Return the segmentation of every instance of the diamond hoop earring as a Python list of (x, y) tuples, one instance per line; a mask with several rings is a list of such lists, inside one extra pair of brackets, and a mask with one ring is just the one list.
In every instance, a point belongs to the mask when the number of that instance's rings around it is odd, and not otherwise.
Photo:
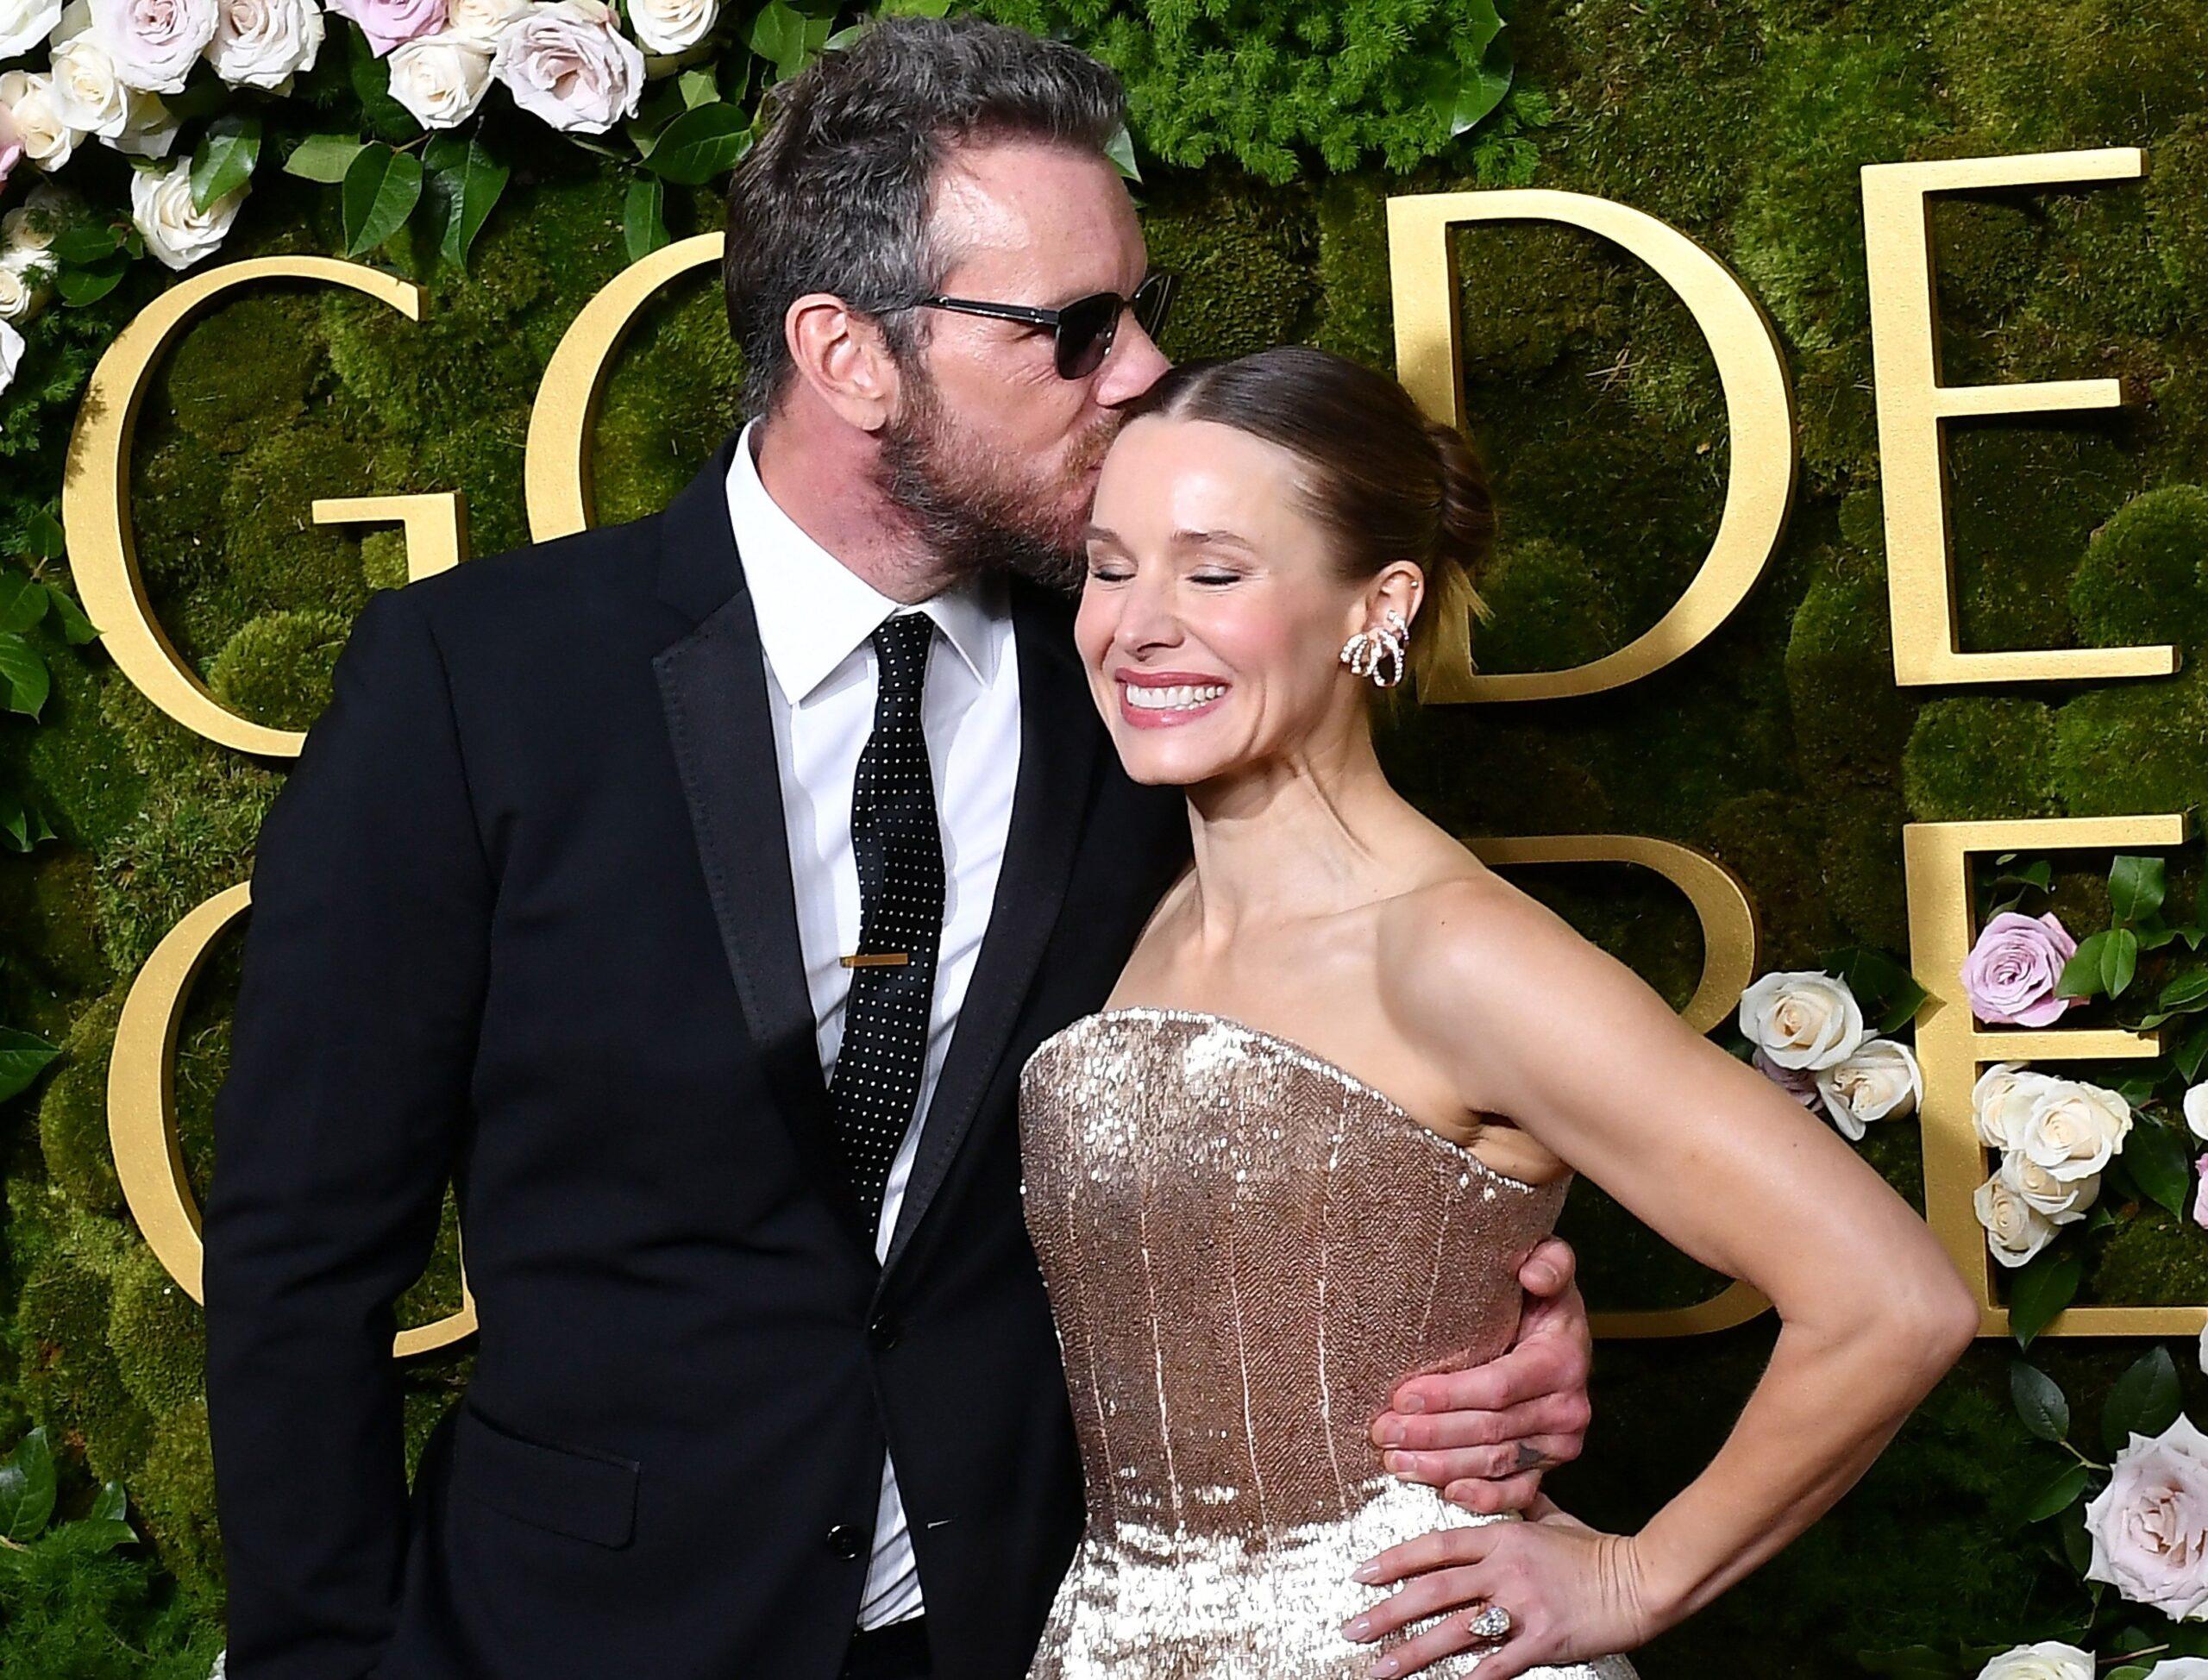
[(1406, 673), (1406, 654), (1409, 629), (1408, 622), (1398, 611), (1391, 607), (1384, 611), (1381, 627), (1353, 635), (1340, 650), (1339, 661), (1348, 667), (1353, 674), (1368, 678), (1377, 688), (1389, 689), (1401, 683)]

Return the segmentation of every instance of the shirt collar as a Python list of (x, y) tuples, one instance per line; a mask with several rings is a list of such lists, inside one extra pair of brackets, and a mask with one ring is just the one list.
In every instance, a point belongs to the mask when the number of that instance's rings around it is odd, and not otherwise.
[(1001, 643), (995, 631), (1007, 617), (1002, 590), (993, 582), (978, 580), (956, 586), (913, 607), (881, 594), (813, 540), (772, 499), (759, 475), (754, 452), (757, 421), (747, 422), (739, 436), (727, 480), (731, 517), (766, 658), (780, 686), (792, 704), (800, 704), (843, 665), (884, 620), (900, 611), (918, 611), (928, 615), (979, 682), (986, 686), (994, 675)]

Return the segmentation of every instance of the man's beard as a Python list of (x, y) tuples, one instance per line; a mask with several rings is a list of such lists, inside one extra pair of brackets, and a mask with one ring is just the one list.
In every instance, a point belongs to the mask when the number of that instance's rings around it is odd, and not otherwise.
[[(1063, 484), (1040, 481), (1032, 468), (1022, 474), (1016, 461), (965, 436), (944, 413), (934, 382), (918, 366), (904, 370), (905, 405), (881, 433), (877, 482), (884, 495), (908, 520), (916, 540), (959, 579), (1008, 571), (1062, 592), (1078, 589), (1087, 569), (1082, 529), (1086, 506), (1070, 517), (1058, 493)], [(1107, 451), (1120, 425), (1117, 415), (1107, 415), (1074, 451), (1068, 473), (1085, 480)]]

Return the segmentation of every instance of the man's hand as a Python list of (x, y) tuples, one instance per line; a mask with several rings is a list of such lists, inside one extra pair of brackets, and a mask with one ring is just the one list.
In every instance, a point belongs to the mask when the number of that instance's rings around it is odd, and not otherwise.
[(1515, 1339), (1504, 1354), (1467, 1371), (1423, 1376), (1402, 1382), (1371, 1427), (1371, 1439), (1383, 1450), (1384, 1468), (1403, 1479), (1437, 1487), (1450, 1501), (1477, 1513), (1529, 1508), (1539, 1495), (1542, 1473), (1579, 1455), (1592, 1412), (1586, 1390), (1592, 1345), (1584, 1305), (1573, 1281), (1577, 1259), (1568, 1244), (1552, 1236), (1536, 1248), (1520, 1269), (1519, 1280), (1528, 1294)]

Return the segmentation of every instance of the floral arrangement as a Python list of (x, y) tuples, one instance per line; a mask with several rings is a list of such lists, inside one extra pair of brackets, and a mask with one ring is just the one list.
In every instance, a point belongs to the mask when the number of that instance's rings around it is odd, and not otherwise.
[[(12, 379), (26, 347), (23, 328), (52, 298), (82, 305), (111, 291), (129, 262), (146, 258), (181, 272), (218, 249), (264, 161), (339, 190), (347, 256), (422, 243), (458, 267), (511, 176), (510, 157), (531, 122), (635, 168), (624, 229), (632, 260), (667, 242), (665, 187), (706, 184), (740, 159), (754, 138), (757, 94), (882, 14), (946, 14), (950, 0), (887, 0), (840, 28), (838, 0), (771, 0), (738, 14), (710, 0), (0, 0), (0, 194), (16, 173), (86, 179), (84, 193), (48, 178), (0, 220), (0, 390)], [(109, 200), (127, 200), (127, 216), (105, 212)]]

